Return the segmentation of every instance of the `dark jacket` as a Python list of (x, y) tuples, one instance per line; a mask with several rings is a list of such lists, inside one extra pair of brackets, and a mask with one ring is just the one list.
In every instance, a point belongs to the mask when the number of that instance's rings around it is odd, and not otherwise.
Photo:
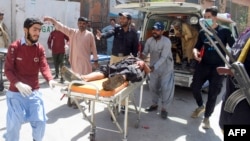
[(117, 25), (114, 29), (109, 31), (105, 33), (102, 33), (102, 37), (107, 38), (112, 36), (113, 34), (114, 36), (114, 38), (112, 51), (112, 55), (117, 56), (118, 56), (119, 53), (121, 53), (125, 56), (130, 55), (131, 52), (134, 55), (132, 56), (137, 56), (138, 50), (138, 39), (136, 31), (134, 30), (129, 29), (126, 33), (120, 25)]

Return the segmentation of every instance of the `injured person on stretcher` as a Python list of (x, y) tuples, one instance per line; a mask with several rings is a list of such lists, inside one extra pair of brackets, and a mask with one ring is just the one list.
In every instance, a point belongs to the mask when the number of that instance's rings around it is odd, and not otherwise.
[(121, 85), (126, 81), (134, 82), (138, 82), (142, 80), (144, 76), (144, 74), (148, 74), (151, 70), (145, 62), (138, 58), (136, 57), (130, 56), (118, 62), (111, 65), (102, 65), (95, 71), (86, 75), (80, 75), (75, 73), (71, 70), (65, 66), (62, 69), (62, 75), (64, 79), (70, 82), (74, 80), (82, 80), (88, 82), (105, 78), (109, 78), (107, 80), (102, 83), (103, 89), (103, 90), (108, 91), (109, 91), (113, 90)]

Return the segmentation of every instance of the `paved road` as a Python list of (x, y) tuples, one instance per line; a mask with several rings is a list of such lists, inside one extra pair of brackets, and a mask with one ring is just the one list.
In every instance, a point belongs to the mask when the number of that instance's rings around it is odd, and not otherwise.
[[(202, 129), (201, 124), (202, 118), (193, 119), (190, 116), (192, 112), (196, 107), (195, 102), (190, 91), (190, 89), (181, 87), (176, 87), (174, 99), (170, 108), (168, 109), (169, 115), (167, 120), (160, 119), (159, 112), (154, 112), (148, 113), (144, 111), (145, 107), (149, 106), (151, 103), (149, 90), (147, 84), (143, 84), (144, 91), (142, 104), (141, 117), (139, 128), (135, 128), (137, 116), (135, 113), (129, 113), (128, 134), (128, 141), (223, 141), (223, 136), (220, 131), (218, 124), (218, 120), (221, 102), (221, 94), (218, 98), (217, 104), (214, 113), (211, 118), (211, 123), (212, 129), (206, 130)], [(61, 86), (58, 86), (52, 90), (48, 86), (45, 81), (41, 79), (41, 90), (44, 95), (45, 106), (48, 118), (46, 131), (44, 141), (88, 141), (90, 125), (87, 121), (83, 119), (83, 116), (78, 109), (69, 108), (66, 104), (67, 98), (60, 100), (62, 95), (60, 92)], [(117, 130), (116, 126), (111, 122), (109, 114), (104, 104), (97, 104), (96, 122), (97, 126)], [(5, 94), (1, 92), (0, 99), (0, 141), (4, 140), (2, 137), (6, 130), (6, 122), (5, 117), (7, 108), (6, 107)], [(96, 141), (121, 141), (122, 135), (118, 133), (97, 129), (96, 134)], [(30, 124), (26, 123), (22, 127), (20, 134), (20, 141), (32, 141)], [(118, 117), (118, 120), (121, 124), (123, 120), (123, 116), (121, 113)], [(139, 89), (134, 92), (136, 93), (135, 97), (138, 102), (139, 96)], [(9, 86), (7, 81), (4, 83), (6, 88)], [(206, 94), (204, 94), (204, 98), (206, 101)], [(84, 103), (82, 103), (83, 107)]]

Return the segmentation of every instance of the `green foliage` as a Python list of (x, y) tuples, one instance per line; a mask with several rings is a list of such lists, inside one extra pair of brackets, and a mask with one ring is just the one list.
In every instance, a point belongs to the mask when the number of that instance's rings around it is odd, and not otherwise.
[(233, 6), (232, 13), (232, 17), (234, 20), (235, 22), (236, 20), (238, 31), (239, 29), (239, 33), (243, 32), (246, 28), (247, 27), (248, 19), (248, 7), (246, 6), (238, 5), (234, 4)]

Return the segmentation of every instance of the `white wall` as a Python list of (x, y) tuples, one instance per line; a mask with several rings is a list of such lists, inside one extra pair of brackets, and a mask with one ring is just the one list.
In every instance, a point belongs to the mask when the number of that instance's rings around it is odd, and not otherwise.
[[(78, 2), (59, 1), (53, 0), (0, 0), (0, 10), (3, 9), (5, 13), (5, 17), (4, 22), (6, 23), (11, 35), (13, 40), (19, 39), (24, 36), (23, 27), (24, 20), (29, 17), (33, 17), (40, 18), (42, 21), (44, 16), (50, 16), (55, 18), (59, 20), (66, 25), (70, 27), (77, 28), (77, 19), (79, 18), (80, 14), (80, 3)], [(39, 41), (45, 48), (47, 57), (51, 57), (51, 53), (48, 49), (47, 44), (47, 39), (49, 35), (49, 33), (53, 30), (53, 26), (49, 23), (45, 23), (42, 28), (42, 31), (40, 35)]]

